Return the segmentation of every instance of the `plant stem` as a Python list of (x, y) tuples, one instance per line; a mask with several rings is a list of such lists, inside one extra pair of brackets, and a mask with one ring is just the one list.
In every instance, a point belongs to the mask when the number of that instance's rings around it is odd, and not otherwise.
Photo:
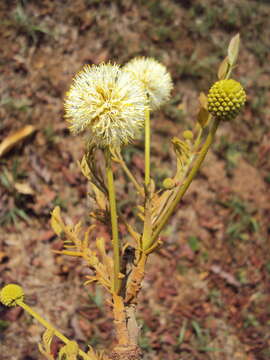
[(208, 135), (203, 146), (202, 147), (196, 160), (192, 168), (183, 184), (180, 187), (176, 196), (161, 219), (153, 235), (151, 241), (152, 239), (150, 246), (154, 242), (159, 235), (162, 230), (167, 223), (170, 217), (174, 211), (177, 205), (182, 198), (198, 171), (209, 149), (213, 142), (214, 138), (219, 122), (219, 120), (215, 118), (213, 122)]
[(149, 185), (150, 181), (150, 144), (151, 138), (150, 119), (150, 110), (147, 109), (145, 113), (145, 185), (146, 187)]
[[(56, 329), (48, 322), (44, 319), (29, 306), (21, 300), (17, 300), (16, 303), (33, 317), (46, 328), (49, 329), (51, 329), (53, 331), (53, 335), (57, 336), (58, 338), (66, 344), (71, 341), (60, 332)], [(91, 360), (91, 357), (84, 352), (80, 349), (79, 350), (79, 354), (83, 359), (87, 360)]]
[(127, 176), (131, 181), (140, 195), (143, 197), (144, 197), (144, 191), (143, 187), (140, 186), (136, 179), (128, 168), (125, 162), (121, 156), (119, 155), (116, 159), (117, 162), (119, 162), (123, 170), (126, 174)]
[(106, 149), (105, 151), (106, 169), (107, 178), (110, 209), (111, 221), (112, 232), (113, 252), (113, 265), (114, 269), (112, 289), (117, 294), (120, 289), (120, 281), (119, 277), (120, 269), (120, 244), (118, 232), (118, 221), (117, 216), (116, 201), (114, 181), (112, 169), (112, 160), (110, 150)]

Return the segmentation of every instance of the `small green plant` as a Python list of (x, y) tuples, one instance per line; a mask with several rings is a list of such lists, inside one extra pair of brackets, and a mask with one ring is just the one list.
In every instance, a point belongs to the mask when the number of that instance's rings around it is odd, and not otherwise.
[(4, 166), (0, 175), (0, 185), (4, 191), (11, 195), (9, 202), (6, 202), (4, 196), (4, 203), (5, 205), (3, 209), (0, 213), (0, 224), (6, 224), (11, 223), (16, 224), (19, 218), (28, 223), (29, 219), (24, 207), (24, 203), (25, 197), (32, 191), (27, 184), (22, 181), (25, 177), (25, 173), (21, 170), (20, 165), (17, 159), (12, 162), (11, 172)]
[(32, 17), (28, 15), (26, 11), (22, 5), (18, 3), (16, 7), (12, 12), (9, 19), (7, 20), (3, 20), (2, 23), (4, 25), (14, 27), (20, 32), (26, 34), (33, 42), (37, 42), (39, 33), (40, 34), (45, 34), (51, 36), (52, 36), (52, 32), (46, 28), (46, 27), (41, 24), (38, 24)]
[[(208, 96), (202, 93), (199, 98), (200, 107), (194, 128), (183, 132), (181, 138), (174, 137), (171, 141), (176, 157), (176, 171), (173, 177), (167, 177), (157, 184), (151, 175), (151, 123), (150, 114), (158, 109), (169, 100), (172, 87), (172, 80), (166, 68), (155, 60), (150, 58), (135, 58), (122, 68), (114, 64), (102, 64), (98, 66), (86, 66), (76, 75), (65, 100), (65, 114), (72, 133), (77, 134), (87, 131), (87, 146), (86, 151), (80, 163), (82, 173), (90, 183), (92, 190), (91, 194), (95, 207), (91, 213), (91, 226), (80, 223), (67, 225), (62, 216), (60, 207), (56, 206), (52, 212), (51, 223), (53, 229), (63, 242), (63, 249), (54, 252), (64, 255), (82, 258), (91, 271), (91, 275), (87, 275), (85, 285), (94, 282), (99, 284), (107, 294), (114, 318), (116, 344), (109, 353), (99, 353), (90, 346), (86, 351), (81, 350), (77, 343), (69, 339), (44, 319), (25, 303), (23, 290), (18, 284), (8, 284), (0, 291), (0, 301), (7, 306), (20, 306), (44, 326), (46, 330), (39, 345), (39, 349), (46, 359), (52, 360), (51, 343), (54, 336), (58, 337), (65, 345), (59, 350), (58, 359), (74, 360), (80, 358), (87, 360), (108, 359), (121, 360), (142, 358), (142, 350), (150, 350), (150, 345), (145, 335), (146, 327), (142, 330), (136, 319), (136, 309), (148, 258), (162, 243), (160, 236), (199, 170), (213, 141), (219, 125), (224, 121), (231, 121), (239, 112), (245, 101), (245, 93), (241, 85), (230, 77), (237, 60), (239, 44), (239, 34), (231, 40), (228, 50), (228, 55), (221, 64), (218, 71), (218, 81), (211, 87)], [(117, 197), (114, 178), (116, 168), (122, 170), (126, 177), (134, 187), (138, 201), (135, 225), (122, 215)], [(125, 151), (131, 141), (139, 136), (144, 128), (144, 180), (137, 178), (124, 159), (130, 156), (129, 150)], [(190, 325), (199, 345), (199, 351), (206, 352), (220, 350), (207, 347), (208, 333), (194, 320)], [(108, 224), (112, 241), (108, 244), (103, 237), (95, 237), (95, 229), (99, 222)], [(193, 251), (199, 251), (199, 239), (191, 236), (187, 241)], [(92, 299), (101, 308), (103, 300), (98, 291)], [(179, 335), (178, 344), (182, 344), (187, 326), (183, 325)], [(97, 160), (97, 153), (103, 156), (103, 163)], [(97, 341), (95, 337), (88, 343), (95, 344)], [(120, 233), (124, 225), (126, 232)]]
[(30, 100), (26, 98), (18, 99), (13, 98), (9, 97), (4, 97), (3, 99), (2, 97), (0, 104), (5, 107), (12, 111), (12, 110), (16, 110), (24, 112), (26, 112), (30, 109), (31, 105), (32, 105)]
[(232, 197), (232, 198), (225, 202), (221, 202), (219, 203), (230, 210), (229, 221), (228, 221), (226, 233), (230, 241), (233, 242), (236, 240), (248, 240), (249, 238), (248, 232), (256, 233), (259, 229), (259, 224), (255, 217), (253, 216), (254, 210), (250, 208), (247, 203), (236, 197)]

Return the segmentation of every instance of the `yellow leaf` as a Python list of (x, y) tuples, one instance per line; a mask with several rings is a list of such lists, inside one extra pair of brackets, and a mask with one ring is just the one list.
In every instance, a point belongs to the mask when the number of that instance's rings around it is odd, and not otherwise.
[(98, 205), (101, 210), (106, 210), (107, 202), (105, 195), (101, 192), (95, 184), (91, 182), (92, 187), (95, 194), (96, 201)]
[(59, 236), (64, 229), (63, 223), (61, 217), (61, 211), (59, 206), (56, 206), (52, 212), (51, 217), (51, 226), (55, 233)]
[(69, 341), (66, 345), (61, 348), (59, 354), (59, 359), (62, 360), (62, 359), (69, 360), (76, 360), (79, 353), (79, 348), (78, 344), (74, 341)]
[(201, 92), (199, 96), (199, 101), (202, 108), (207, 109), (208, 104), (207, 95), (206, 97), (205, 93)]
[(51, 344), (54, 334), (54, 330), (49, 328), (48, 330), (47, 328), (42, 337), (42, 339), (44, 344), (47, 351), (49, 351), (51, 346)]
[(38, 346), (40, 352), (45, 356), (47, 360), (54, 360), (54, 358), (52, 354), (51, 353), (51, 344), (53, 337), (54, 333), (53, 329), (47, 329), (44, 333), (42, 337), (42, 343), (39, 343)]
[(218, 79), (221, 80), (225, 79), (227, 73), (229, 68), (229, 64), (228, 57), (226, 57), (221, 63), (218, 70)]
[(209, 119), (210, 114), (209, 113), (206, 109), (202, 107), (203, 108), (200, 108), (198, 115), (197, 120), (202, 127), (204, 127), (207, 123)]
[(106, 255), (105, 248), (105, 241), (103, 237), (98, 237), (96, 240), (96, 246), (102, 256)]
[(35, 127), (31, 125), (30, 125), (25, 126), (25, 127), (11, 135), (10, 135), (5, 139), (3, 141), (0, 145), (0, 157), (7, 153), (7, 152), (13, 148), (16, 144), (32, 134), (35, 130)]
[(232, 66), (236, 63), (239, 51), (240, 39), (240, 35), (239, 33), (233, 37), (230, 42), (228, 49), (228, 61), (231, 66)]
[(60, 250), (53, 250), (54, 253), (65, 255), (72, 256), (76, 257), (74, 256), (82, 257), (83, 255), (83, 253), (78, 251), (61, 250)]
[(91, 175), (89, 167), (87, 163), (86, 156), (84, 155), (81, 161), (80, 163), (79, 161), (79, 165), (81, 169), (82, 174), (89, 180), (91, 180)]

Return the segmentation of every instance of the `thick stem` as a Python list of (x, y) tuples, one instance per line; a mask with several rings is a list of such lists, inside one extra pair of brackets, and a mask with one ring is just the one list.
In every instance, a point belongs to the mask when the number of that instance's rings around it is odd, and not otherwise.
[(113, 294), (113, 302), (114, 322), (116, 331), (117, 345), (113, 349), (109, 356), (113, 360), (141, 360), (142, 353), (138, 345), (138, 338), (140, 330), (135, 317), (136, 308), (134, 304), (125, 305), (122, 297), (116, 294)]
[(113, 254), (113, 267), (114, 269), (112, 289), (114, 293), (118, 293), (120, 289), (120, 281), (119, 277), (120, 269), (120, 244), (118, 232), (118, 221), (117, 216), (116, 201), (114, 181), (112, 167), (112, 162), (110, 150), (106, 149), (105, 153), (106, 165), (106, 170), (108, 186), (109, 200), (110, 208), (111, 222), (112, 232)]
[(119, 162), (123, 170), (127, 176), (131, 181), (140, 195), (143, 197), (144, 197), (144, 191), (143, 187), (140, 186), (136, 179), (128, 168), (125, 162), (122, 157), (121, 158), (120, 156), (116, 158), (116, 161)]
[(126, 313), (125, 308), (122, 297), (116, 294), (113, 294), (113, 305), (114, 321), (116, 332), (116, 339), (117, 337), (118, 346), (122, 347), (124, 346), (128, 346), (129, 342), (129, 339), (127, 327)]
[(129, 277), (128, 282), (125, 300), (125, 303), (129, 303), (128, 304), (136, 302), (137, 298), (137, 296), (140, 290), (142, 285), (141, 286), (144, 277), (146, 261), (147, 261), (147, 255), (144, 253), (142, 253), (140, 259), (137, 264), (132, 271)]
[(145, 113), (145, 186), (147, 187), (150, 182), (150, 145), (151, 137), (150, 118), (150, 111), (147, 109)]
[(196, 175), (209, 149), (213, 142), (216, 131), (219, 123), (219, 119), (214, 119), (208, 135), (204, 144), (192, 168), (183, 184), (180, 187), (178, 192), (176, 196), (161, 219), (153, 235), (151, 241), (151, 245), (155, 241), (164, 227), (167, 223), (170, 217), (174, 211), (179, 202), (182, 198), (186, 192), (189, 186)]

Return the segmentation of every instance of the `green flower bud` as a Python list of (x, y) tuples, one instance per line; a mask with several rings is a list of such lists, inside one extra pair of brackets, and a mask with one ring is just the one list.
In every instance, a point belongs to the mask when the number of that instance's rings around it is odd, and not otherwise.
[(208, 95), (208, 110), (212, 115), (221, 120), (231, 120), (237, 116), (244, 104), (246, 100), (246, 95), (244, 90), (240, 83), (232, 79), (222, 80), (216, 82), (210, 89)]
[(174, 180), (170, 178), (165, 178), (167, 179), (164, 179), (163, 183), (163, 187), (166, 189), (172, 189), (176, 185)]

